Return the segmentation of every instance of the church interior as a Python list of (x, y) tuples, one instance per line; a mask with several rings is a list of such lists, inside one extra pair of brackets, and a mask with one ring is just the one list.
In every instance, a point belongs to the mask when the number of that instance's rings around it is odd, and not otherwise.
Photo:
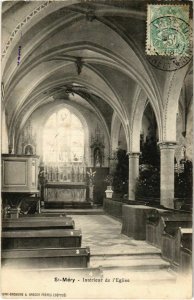
[[(10, 279), (19, 268), (32, 276), (37, 271), (41, 278), (56, 272), (59, 280), (64, 273), (68, 278), (77, 275), (99, 281), (106, 277), (123, 282), (122, 286), (126, 293), (131, 283), (144, 284), (180, 284), (179, 277), (191, 274), (192, 264), (192, 195), (193, 161), (192, 157), (193, 115), (193, 70), (192, 59), (180, 68), (170, 71), (163, 70), (150, 63), (145, 50), (147, 2), (138, 0), (132, 1), (89, 1), (68, 0), (64, 1), (5, 1), (2, 5), (2, 78), (1, 86), (2, 186), (2, 245), (1, 262), (5, 273), (11, 269)], [(10, 285), (2, 278), (5, 294)], [(118, 282), (114, 296), (119, 295)], [(17, 286), (12, 289), (18, 291)]]

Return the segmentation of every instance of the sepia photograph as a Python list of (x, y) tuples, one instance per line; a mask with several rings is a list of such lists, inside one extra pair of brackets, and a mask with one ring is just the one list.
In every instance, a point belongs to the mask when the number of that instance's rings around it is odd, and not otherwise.
[(193, 195), (193, 1), (103, 0), (59, 0), (46, 1), (26, 0), (22, 1), (1, 1), (1, 283), (1, 299), (192, 299), (192, 217)]

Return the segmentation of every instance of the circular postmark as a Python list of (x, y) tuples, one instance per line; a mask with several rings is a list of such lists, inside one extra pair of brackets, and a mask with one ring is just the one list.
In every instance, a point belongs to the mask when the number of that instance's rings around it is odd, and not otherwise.
[(154, 19), (150, 24), (150, 43), (148, 48), (150, 55), (147, 56), (148, 61), (155, 67), (161, 70), (169, 71), (173, 71), (183, 67), (191, 60), (193, 52), (192, 51), (192, 31), (190, 26), (183, 19), (173, 16), (164, 16)]

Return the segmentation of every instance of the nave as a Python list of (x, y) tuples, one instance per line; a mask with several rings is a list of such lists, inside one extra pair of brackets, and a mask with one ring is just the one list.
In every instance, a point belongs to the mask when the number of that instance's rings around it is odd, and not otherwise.
[[(59, 210), (50, 210), (50, 213), (44, 211), (42, 214), (47, 216), (36, 215), (29, 217), (22, 217), (20, 222), (24, 219), (39, 219), (44, 218), (48, 220), (52, 218), (56, 220), (65, 218), (72, 219), (75, 225), (75, 229), (81, 231), (81, 243), (77, 245), (76, 249), (80, 249), (79, 246), (83, 249), (89, 248), (90, 254), (87, 266), (82, 265), (81, 268), (75, 265), (70, 268), (62, 263), (57, 266), (53, 256), (54, 263), (49, 265), (48, 261), (44, 264), (37, 266), (33, 265), (33, 260), (30, 267), (30, 265), (19, 266), (19, 271), (16, 264), (14, 268), (14, 273), (11, 271), (13, 267), (4, 267), (2, 284), (4, 291), (11, 283), (14, 287), (15, 275), (18, 275), (19, 281), (15, 287), (16, 293), (20, 291), (33, 291), (40, 295), (44, 293), (46, 285), (47, 293), (53, 294), (54, 292), (63, 294), (68, 290), (69, 292), (68, 297), (74, 297), (76, 288), (80, 288), (80, 297), (85, 296), (85, 286), (88, 291), (88, 297), (94, 296), (96, 292), (102, 297), (114, 290), (115, 296), (118, 292), (118, 288), (122, 290), (123, 295), (127, 295), (129, 292), (136, 297), (140, 296), (139, 291), (132, 288), (137, 286), (141, 288), (145, 296), (148, 292), (149, 297), (153, 298), (157, 295), (164, 296), (166, 292), (175, 294), (176, 288), (178, 294), (185, 293), (184, 286), (184, 280), (188, 283), (191, 278), (187, 276), (183, 277), (172, 268), (172, 264), (162, 258), (160, 249), (148, 243), (144, 240), (138, 240), (122, 234), (122, 220), (111, 216), (104, 213), (103, 209), (85, 210), (76, 210), (68, 210)], [(50, 242), (50, 246), (44, 249), (46, 252), (52, 245), (53, 241), (51, 237)], [(162, 286), (166, 288), (158, 293), (158, 289)], [(72, 290), (72, 284), (71, 279), (75, 284)], [(9, 284), (7, 281), (7, 276), (9, 276)], [(55, 283), (56, 278), (60, 281)], [(56, 233), (60, 231), (56, 228)], [(25, 248), (25, 242), (22, 247)]]
[[(4, 1), (2, 5), (2, 69), (1, 88), (2, 96), (1, 125), (2, 141), (1, 145), (2, 161), (2, 256), (3, 276), (3, 297), (30, 297), (93, 298), (97, 296), (107, 298), (141, 298), (145, 297), (186, 298), (191, 297), (191, 285), (189, 280), (185, 283), (192, 269), (192, 217), (193, 195), (193, 76), (192, 48), (189, 34), (192, 27), (192, 1), (183, 5), (152, 4), (145, 0), (102, 0), (88, 1), (76, 0), (50, 1)], [(148, 44), (151, 31), (156, 30), (160, 41), (156, 61), (152, 56)], [(180, 33), (177, 27), (180, 14), (189, 28)], [(169, 27), (168, 40), (164, 31), (165, 22), (157, 20), (159, 15), (173, 27), (173, 35)], [(181, 38), (182, 52), (177, 57), (167, 45), (175, 44), (179, 48)], [(133, 283), (137, 288), (131, 290)]]

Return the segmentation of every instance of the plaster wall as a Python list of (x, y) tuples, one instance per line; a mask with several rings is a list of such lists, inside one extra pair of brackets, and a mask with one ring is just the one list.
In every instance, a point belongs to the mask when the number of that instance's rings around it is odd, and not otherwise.
[[(58, 100), (53, 103), (48, 104), (43, 106), (38, 109), (31, 115), (30, 119), (33, 133), (36, 133), (35, 143), (36, 145), (36, 153), (42, 160), (43, 152), (43, 133), (44, 125), (49, 116), (57, 110), (61, 108), (67, 108), (71, 110), (69, 111), (75, 112), (77, 116), (82, 115), (82, 123), (85, 127), (85, 154), (86, 162), (89, 167), (92, 166), (92, 161), (90, 145), (90, 141), (91, 135), (95, 136), (95, 130), (98, 124), (101, 133), (104, 135), (105, 150), (104, 153), (104, 167), (108, 167), (109, 161), (108, 163), (109, 149), (109, 138), (105, 128), (102, 122), (97, 115), (82, 106), (75, 104), (76, 105), (71, 105), (67, 103), (64, 103), (65, 101)], [(20, 134), (17, 153), (22, 153), (22, 139)], [(29, 118), (24, 127), (28, 124)], [(77, 115), (76, 111), (80, 112)], [(83, 120), (86, 120), (84, 125)], [(22, 128), (21, 134), (23, 130)]]
[(180, 110), (177, 116), (176, 128), (177, 145), (175, 150), (175, 154), (176, 158), (178, 161), (183, 158), (183, 156), (182, 147), (185, 146), (186, 148), (186, 159), (193, 161), (193, 154), (192, 150), (193, 140), (193, 109), (192, 100), (188, 109), (188, 113), (186, 115), (186, 133), (185, 138), (182, 133), (183, 132), (183, 128), (185, 127), (183, 123), (183, 119), (181, 115)]
[(43, 3), (44, 1), (34, 1), (25, 2), (25, 6), (22, 0), (20, 3), (13, 4), (15, 3), (13, 2), (3, 1), (2, 4), (2, 13), (3, 11), (2, 20), (2, 25), (3, 33), (1, 41), (2, 45), (2, 48), (4, 48), (6, 43), (7, 42), (9, 38), (11, 33), (18, 24), (23, 21), (24, 17), (28, 15), (37, 7)]
[(109, 68), (104, 66), (98, 66), (98, 68), (106, 79), (110, 82), (119, 96), (119, 99), (121, 99), (122, 104), (125, 108), (126, 115), (127, 119), (130, 118), (131, 114), (132, 104), (134, 96), (136, 85), (135, 81), (134, 81), (125, 74), (113, 68)]
[(4, 153), (8, 153), (8, 133), (6, 121), (6, 116), (5, 111), (6, 110), (2, 109), (1, 120), (1, 152)]
[(143, 115), (142, 122), (142, 126), (141, 133), (142, 133), (144, 138), (144, 142), (146, 141), (146, 137), (147, 137), (149, 132), (149, 128), (150, 124), (148, 119), (147, 119), (145, 115)]
[(120, 127), (118, 142), (119, 140), (119, 148), (120, 148), (127, 151), (127, 145), (125, 133), (123, 128), (122, 123)]

